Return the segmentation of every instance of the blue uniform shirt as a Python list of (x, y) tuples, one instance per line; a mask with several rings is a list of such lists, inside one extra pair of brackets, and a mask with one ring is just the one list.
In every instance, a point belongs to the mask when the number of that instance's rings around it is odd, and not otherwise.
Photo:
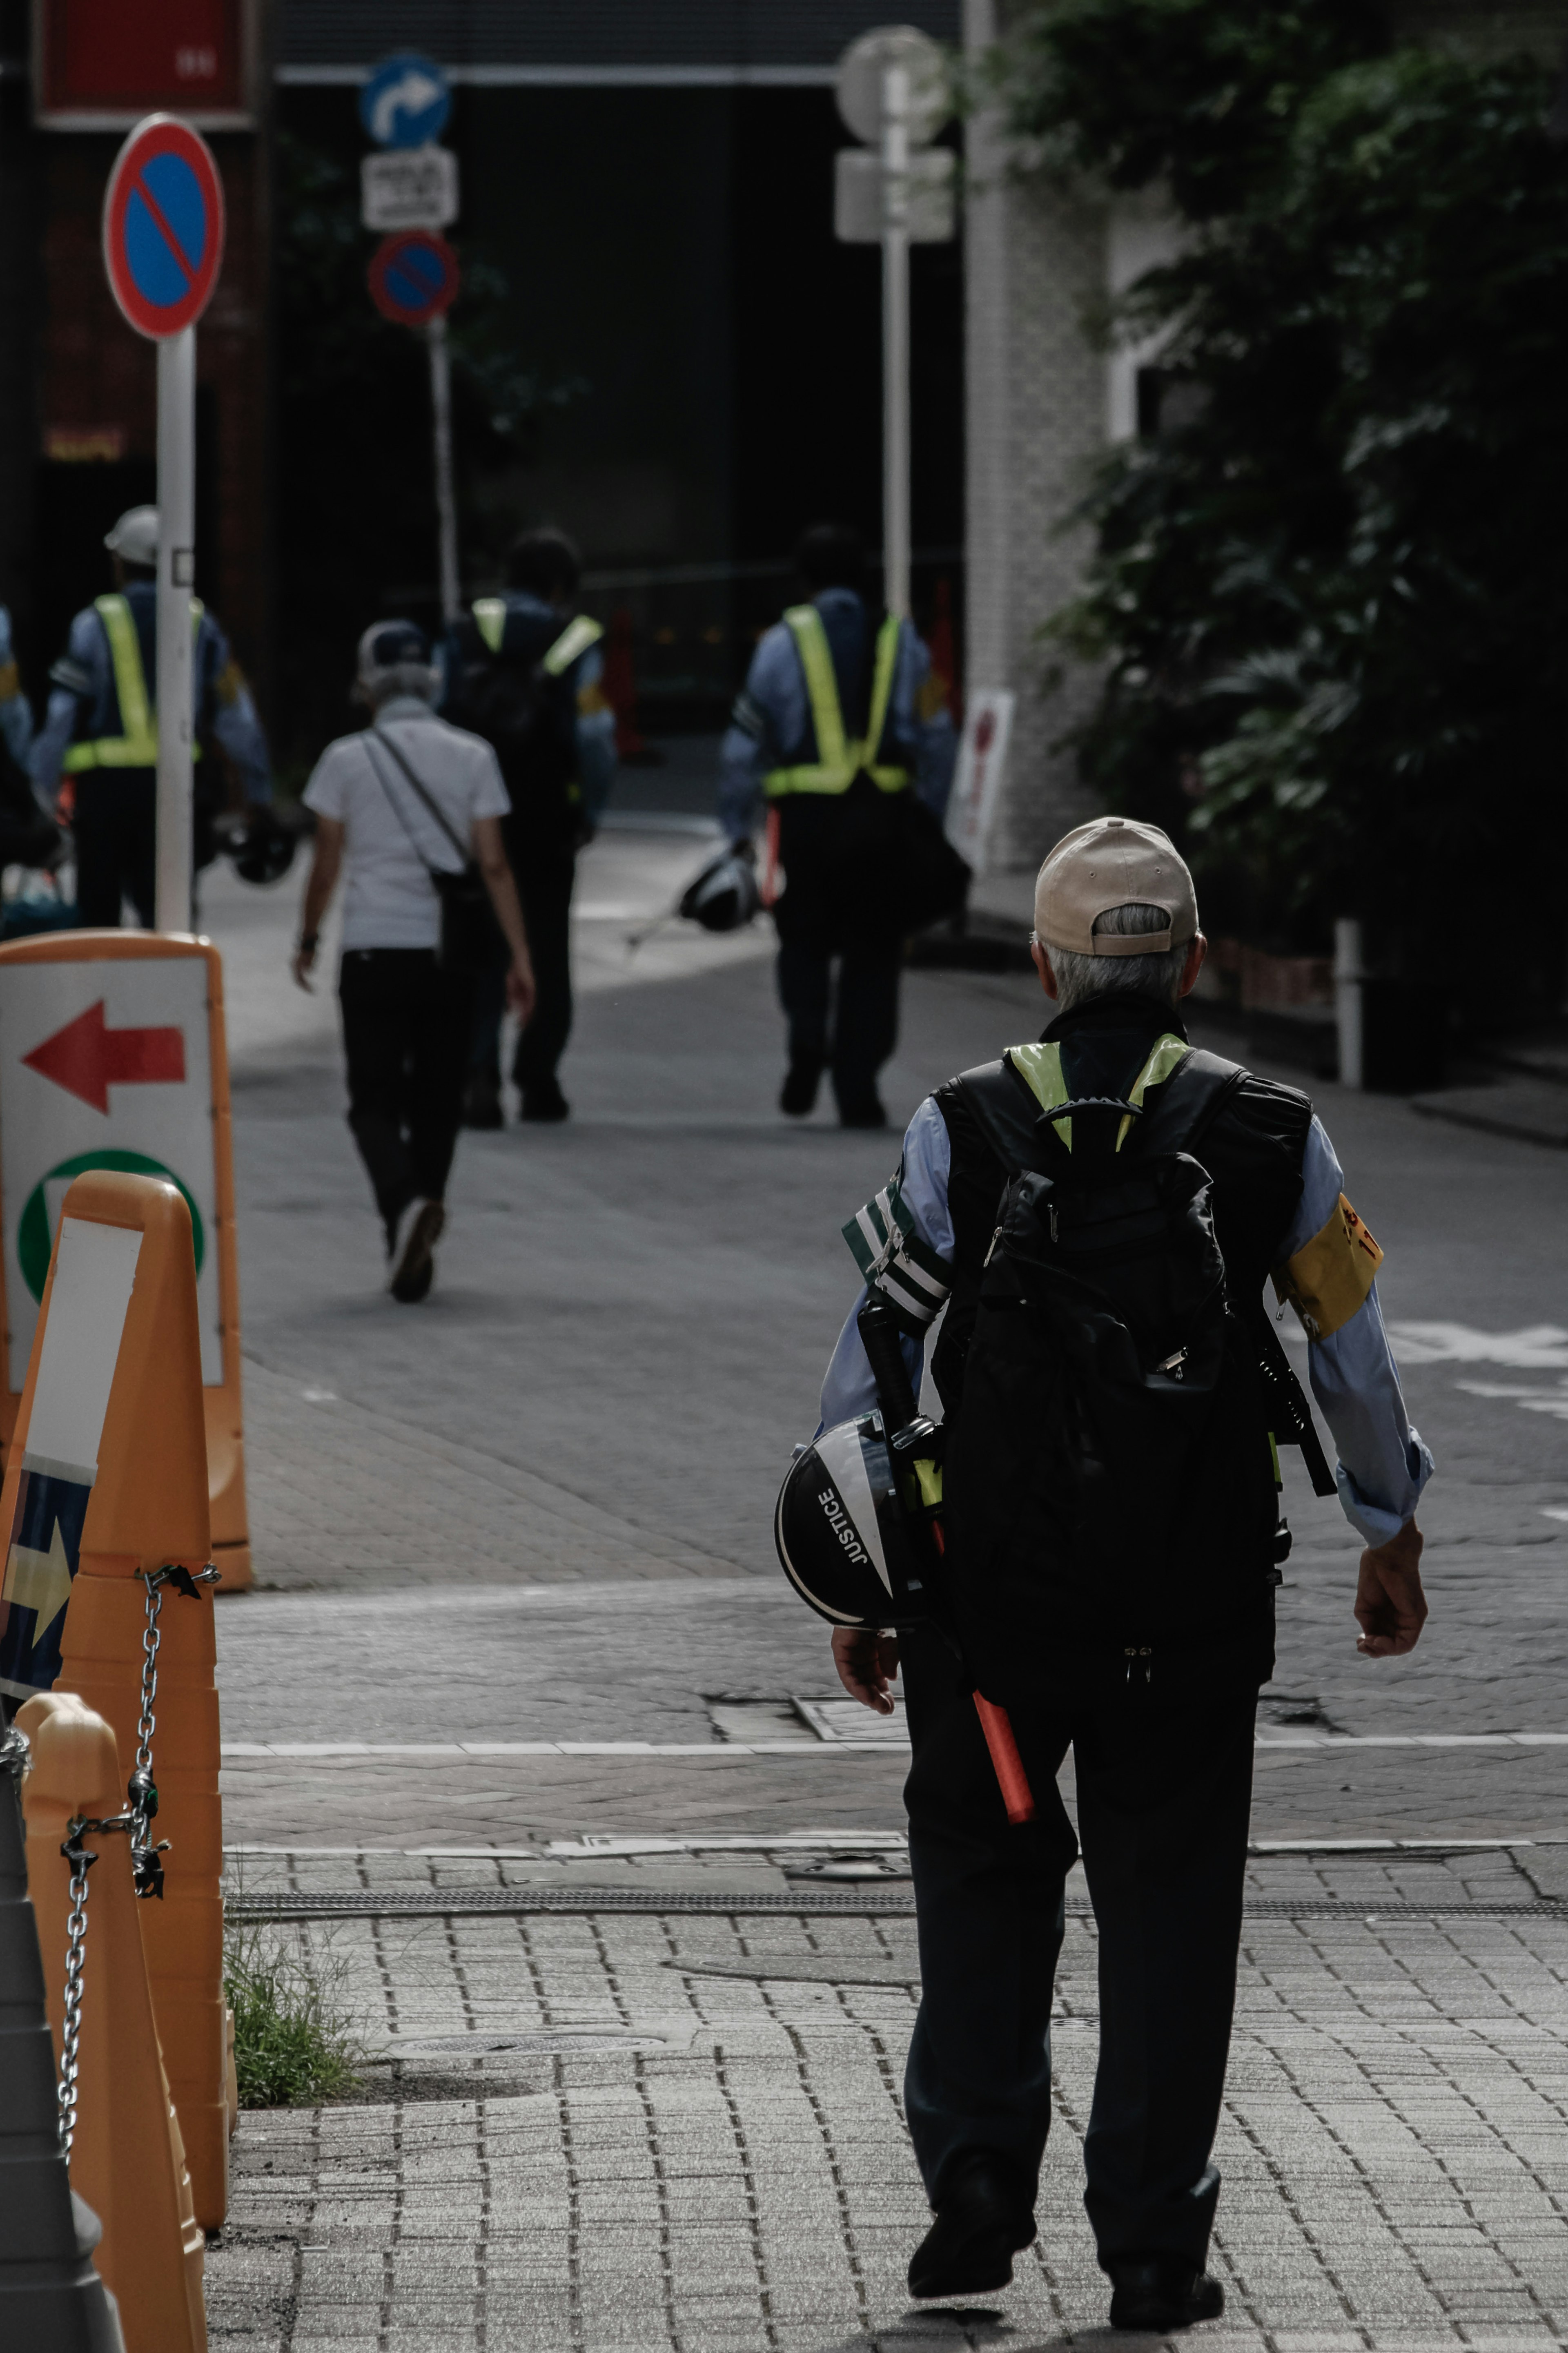
[[(1374, 1282), (1356, 1314), (1324, 1341), (1309, 1337), (1309, 1373), (1314, 1396), (1327, 1420), (1338, 1452), (1336, 1479), (1344, 1513), (1369, 1545), (1386, 1543), (1412, 1515), (1435, 1464), (1429, 1451), (1410, 1424)], [(956, 1244), (947, 1200), (952, 1149), (947, 1126), (933, 1098), (926, 1098), (908, 1127), (897, 1185), (918, 1237), (940, 1258), (952, 1261)], [(1282, 1264), (1306, 1247), (1331, 1219), (1343, 1192), (1343, 1172), (1321, 1121), (1314, 1115), (1303, 1155), (1301, 1197), (1289, 1231), (1281, 1238), (1275, 1263)], [(867, 1294), (863, 1285), (844, 1327), (824, 1380), (819, 1430), (866, 1414), (877, 1406), (875, 1385), (856, 1324)], [(905, 1335), (900, 1341), (917, 1395), (923, 1365), (923, 1344)]]
[[(51, 692), (45, 721), (33, 741), (30, 765), (36, 795), (51, 813), (66, 753), (72, 743), (117, 736), (123, 733), (107, 633), (96, 607), (79, 611), (71, 625), (66, 653), (50, 670)], [(233, 658), (225, 633), (210, 613), (204, 613), (197, 633), (193, 667), (195, 733), (214, 735), (238, 770), (247, 803), (265, 806), (272, 799), (269, 752), (247, 681)], [(132, 580), (124, 588), (142, 652), (150, 710), (156, 708), (153, 620), (157, 591), (151, 581)]]
[[(746, 839), (755, 831), (762, 781), (770, 770), (790, 763), (810, 733), (809, 700), (798, 649), (787, 624), (780, 622), (761, 638), (721, 746), (718, 817), (731, 842)], [(929, 650), (907, 620), (902, 625), (889, 709), (889, 726), (896, 742), (909, 747), (915, 771), (915, 788), (940, 817), (946, 806), (956, 756), (956, 739), (942, 681), (932, 676)], [(874, 626), (861, 599), (851, 589), (829, 586), (813, 599), (822, 617), (844, 700), (844, 670), (861, 667), (844, 660), (853, 638), (863, 649), (866, 630)]]

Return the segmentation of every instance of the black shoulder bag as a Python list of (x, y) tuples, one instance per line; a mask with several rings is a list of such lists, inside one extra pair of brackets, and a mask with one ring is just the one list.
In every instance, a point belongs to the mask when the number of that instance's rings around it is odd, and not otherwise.
[[(369, 765), (436, 890), (440, 908), (440, 940), (437, 962), (442, 970), (475, 976), (506, 961), (507, 950), (481, 871), (403, 754), (388, 736), (366, 729), (363, 740)], [(435, 867), (426, 856), (371, 748), (373, 738), (392, 754), (421, 802), (463, 863), (458, 870)]]

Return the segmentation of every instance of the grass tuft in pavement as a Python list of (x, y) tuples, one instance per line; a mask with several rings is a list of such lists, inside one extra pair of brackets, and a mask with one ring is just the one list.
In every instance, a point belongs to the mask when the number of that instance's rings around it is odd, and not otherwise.
[(235, 2020), (235, 2047), (239, 2101), (242, 2109), (314, 2105), (346, 2097), (356, 2088), (355, 2051), (336, 2000), (331, 1974), (294, 1941), (283, 1942), (257, 1929), (230, 1928), (226, 1933), (224, 1989)]

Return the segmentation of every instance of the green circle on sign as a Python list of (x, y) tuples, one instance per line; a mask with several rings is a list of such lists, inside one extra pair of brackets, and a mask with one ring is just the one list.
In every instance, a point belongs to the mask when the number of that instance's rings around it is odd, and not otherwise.
[(185, 1201), (191, 1214), (195, 1270), (199, 1279), (205, 1254), (205, 1230), (199, 1211), (191, 1192), (173, 1170), (147, 1155), (123, 1150), (105, 1149), (82, 1154), (58, 1163), (35, 1186), (25, 1205), (17, 1229), (17, 1255), (23, 1277), (35, 1301), (41, 1303), (49, 1267), (52, 1247), (45, 1190), (46, 1184), (57, 1178), (71, 1178), (88, 1171), (101, 1170), (166, 1178), (174, 1184)]

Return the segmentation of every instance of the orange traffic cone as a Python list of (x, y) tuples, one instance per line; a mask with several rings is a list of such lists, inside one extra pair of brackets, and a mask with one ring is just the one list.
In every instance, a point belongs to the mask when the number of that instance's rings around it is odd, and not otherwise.
[[(118, 2304), (126, 2353), (205, 2353), (203, 2232), (194, 2214), (180, 2133), (163, 2065), (142, 1940), (146, 1912), (134, 1894), (130, 1838), (122, 1829), (89, 1827), (123, 1815), (121, 1762), (111, 1727), (74, 1695), (45, 1693), (25, 1704), (16, 1721), (31, 1743), (33, 1767), (24, 1786), (29, 1886), (37, 1919), (49, 2021), (68, 2092), (71, 2059), (76, 2063), (74, 2114), (67, 2107), (72, 2186), (102, 2221), (97, 2268)], [(79, 2000), (67, 2003), (67, 1978), (74, 1935), (81, 1939)], [(84, 1861), (79, 1885), (64, 1847)], [(80, 2026), (74, 2055), (65, 2041), (78, 2017)]]

